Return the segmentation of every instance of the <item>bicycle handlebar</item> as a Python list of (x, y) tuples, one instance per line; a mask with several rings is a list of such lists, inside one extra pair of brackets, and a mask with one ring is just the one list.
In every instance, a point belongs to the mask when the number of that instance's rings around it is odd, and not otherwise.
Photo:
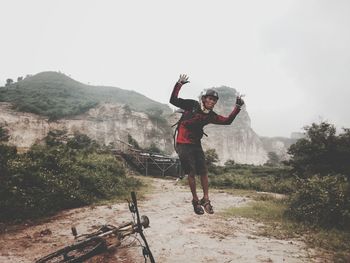
[[(145, 244), (151, 263), (155, 263), (155, 261), (152, 254), (147, 241), (146, 238), (143, 233), (143, 230), (142, 226), (146, 227), (141, 222), (138, 209), (137, 202), (136, 194), (133, 190), (131, 193), (131, 197), (134, 204), (137, 220), (138, 232), (143, 240)], [(149, 224), (149, 221), (148, 222)]]

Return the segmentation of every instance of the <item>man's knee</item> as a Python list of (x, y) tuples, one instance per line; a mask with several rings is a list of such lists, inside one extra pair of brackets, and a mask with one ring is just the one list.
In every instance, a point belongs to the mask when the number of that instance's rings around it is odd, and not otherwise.
[(190, 172), (189, 174), (188, 172), (188, 177), (195, 178), (195, 173), (194, 172)]

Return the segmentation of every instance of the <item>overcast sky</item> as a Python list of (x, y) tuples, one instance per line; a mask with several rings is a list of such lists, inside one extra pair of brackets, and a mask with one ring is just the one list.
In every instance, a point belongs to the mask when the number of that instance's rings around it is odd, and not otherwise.
[(292, 131), (301, 131), (303, 126), (326, 119), (340, 127), (350, 128), (350, 73), (350, 0), (324, 1), (320, 0), (310, 1), (248, 1), (181, 1), (152, 0), (142, 1), (94, 1), (82, 0), (32, 1), (1, 0), (0, 31), (2, 35), (0, 46), (0, 83), (4, 84), (5, 80), (49, 70), (60, 71), (83, 83), (112, 86), (136, 91), (163, 103), (167, 103), (174, 84), (180, 73), (189, 74), (191, 83), (184, 86), (180, 94), (183, 98), (196, 98), (203, 89), (223, 85), (232, 87), (244, 94), (248, 112), (252, 121), (252, 128), (261, 136), (289, 136)]

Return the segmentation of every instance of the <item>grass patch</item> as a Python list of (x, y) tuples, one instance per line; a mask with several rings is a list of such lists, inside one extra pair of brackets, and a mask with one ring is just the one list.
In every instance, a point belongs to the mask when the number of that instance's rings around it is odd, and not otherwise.
[[(239, 169), (224, 173), (215, 175), (211, 174), (209, 176), (209, 183), (210, 187), (223, 188), (232, 189), (230, 188), (245, 189), (252, 189), (258, 191), (272, 192), (285, 194), (294, 192), (295, 188), (295, 179), (282, 174), (282, 170), (277, 169), (273, 172), (269, 173), (272, 168), (266, 171), (264, 167), (247, 170)], [(281, 175), (276, 173), (281, 172)]]
[[(350, 232), (337, 230), (338, 229), (325, 229), (318, 227), (314, 227), (306, 224), (298, 223), (286, 217), (285, 212), (288, 205), (286, 200), (277, 200), (270, 196), (261, 195), (261, 196), (254, 194), (251, 196), (256, 200), (244, 207), (236, 207), (228, 209), (222, 213), (224, 217), (236, 217), (236, 216), (248, 218), (264, 223), (264, 226), (256, 233), (259, 235), (278, 238), (278, 239), (297, 238), (301, 238), (310, 248), (321, 248), (332, 254), (334, 262), (350, 262)], [(264, 202), (258, 198), (262, 199), (267, 198)]]
[[(239, 216), (249, 218), (256, 220), (267, 222), (276, 221), (281, 222), (283, 219), (283, 215), (286, 205), (280, 201), (273, 201), (256, 201), (252, 202), (247, 206), (230, 208), (224, 212), (225, 217)], [(256, 195), (253, 197), (257, 197)]]

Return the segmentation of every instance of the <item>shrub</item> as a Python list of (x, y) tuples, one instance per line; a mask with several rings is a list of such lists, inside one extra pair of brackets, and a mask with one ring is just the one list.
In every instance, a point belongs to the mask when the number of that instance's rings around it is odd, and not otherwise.
[(2, 182), (2, 177), (6, 176), (8, 173), (8, 162), (12, 159), (17, 155), (17, 151), (15, 147), (2, 144), (5, 142), (7, 142), (10, 136), (9, 135), (8, 130), (1, 126), (0, 127), (0, 179)]
[(218, 174), (219, 173), (216, 168), (216, 163), (219, 161), (218, 154), (217, 154), (215, 149), (209, 149), (205, 151), (204, 156), (205, 154), (205, 159), (207, 167), (208, 167), (208, 171), (213, 173)]
[(291, 217), (308, 223), (325, 227), (350, 228), (350, 184), (347, 178), (342, 175), (329, 175), (324, 177), (314, 176), (308, 179), (300, 179), (296, 192), (291, 196), (290, 205), (287, 214)]
[(158, 148), (156, 144), (152, 142), (150, 146), (149, 147), (144, 149), (146, 151), (157, 154), (157, 153), (160, 154), (164, 154), (164, 153), (159, 147)]
[(48, 215), (59, 210), (86, 205), (98, 200), (126, 194), (130, 189), (134, 189), (141, 185), (140, 181), (126, 176), (124, 167), (112, 154), (105, 149), (102, 154), (92, 140), (78, 134), (66, 144), (60, 143), (56, 138), (62, 134), (50, 133), (50, 144), (45, 146), (35, 145), (25, 154), (12, 156), (7, 162), (8, 174), (1, 177), (0, 192), (0, 221), (8, 221), (39, 217), (44, 215)]
[(134, 139), (129, 133), (128, 135), (128, 143), (132, 145), (134, 147), (136, 148), (134, 149), (141, 149), (141, 148), (136, 140), (137, 139)]
[(224, 163), (225, 168), (226, 167), (234, 167), (235, 163), (236, 162), (232, 159), (230, 159), (228, 160)]

